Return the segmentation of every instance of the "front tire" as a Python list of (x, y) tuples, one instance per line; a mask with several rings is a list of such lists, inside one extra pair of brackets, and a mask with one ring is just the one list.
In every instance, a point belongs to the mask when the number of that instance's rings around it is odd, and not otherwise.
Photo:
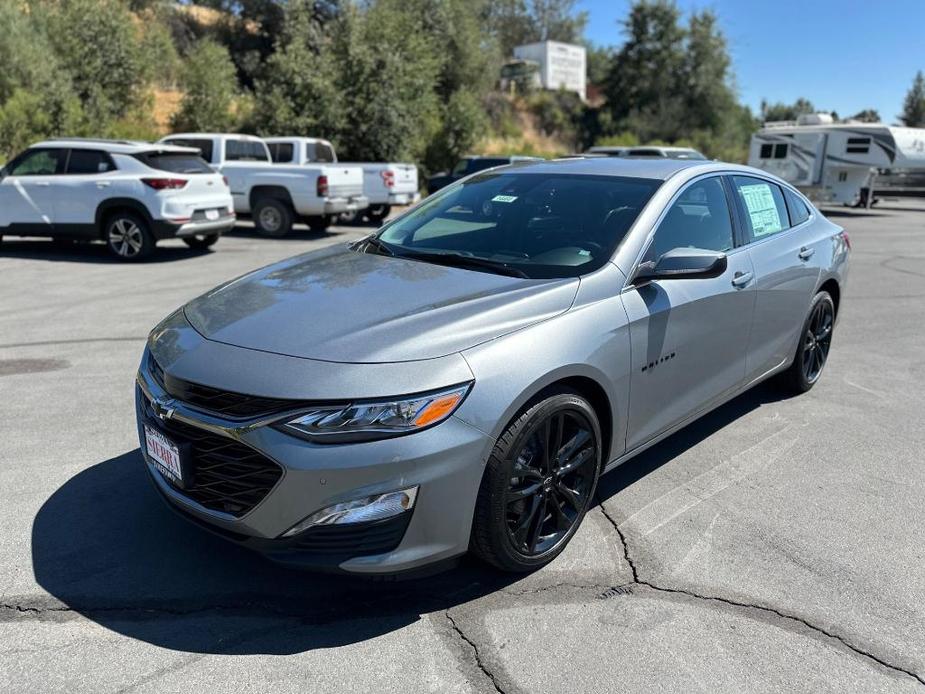
[(128, 262), (135, 262), (143, 260), (153, 252), (156, 242), (146, 222), (139, 216), (130, 212), (117, 212), (108, 218), (104, 232), (104, 237), (110, 252), (120, 260)]
[(820, 291), (814, 297), (803, 325), (793, 362), (787, 371), (782, 374), (783, 385), (790, 391), (798, 394), (807, 392), (813, 387), (820, 377), (828, 357), (834, 330), (835, 314), (834, 302), (828, 292)]
[(290, 233), (294, 220), (294, 214), (289, 204), (281, 200), (270, 198), (261, 198), (256, 201), (253, 211), (253, 217), (256, 229), (262, 235), (273, 238), (282, 238)]
[(593, 498), (601, 468), (602, 450), (600, 425), (595, 411), (583, 397), (570, 390), (550, 391), (545, 398), (523, 411), (508, 427), (498, 440), (489, 459), (477, 499), (470, 544), (471, 550), (482, 559), (500, 569), (512, 572), (529, 572), (544, 566), (558, 556), (575, 534)]
[(211, 247), (219, 240), (220, 236), (219, 234), (210, 234), (208, 235), (187, 237), (183, 238), (184, 243), (190, 248), (196, 250), (204, 250)]

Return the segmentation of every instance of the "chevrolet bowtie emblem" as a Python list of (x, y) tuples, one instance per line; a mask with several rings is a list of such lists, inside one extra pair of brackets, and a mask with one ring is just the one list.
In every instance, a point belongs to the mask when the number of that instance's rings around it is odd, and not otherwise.
[(164, 421), (169, 420), (173, 415), (175, 411), (175, 404), (173, 400), (162, 400), (154, 398), (151, 402), (151, 407), (155, 416)]

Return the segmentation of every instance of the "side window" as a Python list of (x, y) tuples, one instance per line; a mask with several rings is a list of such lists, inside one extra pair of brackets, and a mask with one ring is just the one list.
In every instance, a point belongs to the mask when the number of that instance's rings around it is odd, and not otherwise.
[(761, 144), (760, 149), (759, 158), (764, 159), (768, 159), (772, 158), (773, 149), (773, 145), (769, 143)]
[(788, 143), (779, 143), (774, 145), (774, 159), (782, 159), (787, 157), (788, 149)]
[(268, 145), (270, 152), (272, 161), (278, 163), (283, 163), (292, 162), (294, 150), (292, 143), (272, 143)]
[(54, 149), (37, 149), (26, 153), (19, 161), (14, 163), (10, 170), (10, 176), (27, 176), (54, 175), (62, 170), (64, 162), (64, 150)]
[(744, 176), (732, 176), (733, 186), (743, 211), (745, 228), (752, 241), (783, 231), (790, 226), (787, 210), (782, 192), (777, 185), (755, 178)]
[(655, 261), (665, 253), (679, 247), (690, 247), (716, 251), (727, 251), (734, 247), (732, 222), (723, 184), (719, 177), (712, 177), (690, 184), (672, 205), (658, 227), (644, 260)]
[(790, 190), (785, 188), (784, 191), (788, 210), (792, 226), (796, 226), (808, 220), (810, 216), (810, 212), (807, 207), (805, 202)]
[(225, 157), (226, 161), (267, 161), (267, 154), (263, 144), (259, 141), (245, 140), (227, 140), (225, 148)]
[(115, 169), (111, 159), (106, 153), (100, 151), (76, 149), (72, 149), (68, 159), (66, 173), (74, 175), (81, 174), (99, 174), (108, 172)]
[(314, 161), (334, 163), (336, 160), (334, 152), (331, 146), (325, 143), (320, 142), (315, 144), (315, 157)]
[(871, 137), (849, 137), (847, 140), (846, 153), (850, 153), (867, 154), (869, 151), (871, 141)]
[(467, 171), (469, 164), (469, 160), (464, 159), (457, 162), (452, 171), (452, 174), (458, 176), (463, 176)]

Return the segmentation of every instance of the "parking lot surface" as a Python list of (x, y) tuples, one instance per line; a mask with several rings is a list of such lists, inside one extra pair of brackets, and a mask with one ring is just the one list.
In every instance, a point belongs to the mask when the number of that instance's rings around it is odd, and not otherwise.
[(862, 212), (833, 211), (831, 218), (852, 234), (852, 267), (829, 362), (818, 386), (804, 397), (784, 398), (769, 384), (741, 396), (601, 479), (597, 504), (566, 552), (547, 568), (527, 577), (501, 576), (471, 561), (433, 578), (391, 583), (286, 571), (183, 522), (165, 508), (144, 476), (134, 425), (133, 378), (148, 330), (169, 311), (220, 282), (283, 257), (359, 237), (367, 229), (340, 227), (323, 236), (301, 229), (289, 240), (264, 240), (244, 224), (205, 254), (171, 241), (150, 263), (132, 266), (111, 262), (102, 246), (62, 246), (46, 241), (6, 240), (0, 247), (0, 688), (9, 692), (337, 691), (472, 692), (912, 691), (925, 689), (925, 471), (925, 205), (902, 202)]

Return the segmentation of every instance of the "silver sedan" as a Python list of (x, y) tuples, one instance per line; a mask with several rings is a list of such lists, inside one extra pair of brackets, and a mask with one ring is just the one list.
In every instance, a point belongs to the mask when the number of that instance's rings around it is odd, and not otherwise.
[(222, 285), (170, 315), (151, 333), (136, 380), (137, 425), (146, 465), (155, 486), (171, 507), (195, 523), (289, 565), (362, 574), (397, 573), (447, 564), (469, 550), (502, 570), (530, 571), (556, 558), (574, 534), (593, 500), (598, 477), (705, 413), (770, 376), (797, 393), (813, 388), (825, 366), (845, 285), (849, 237), (787, 183), (752, 168), (712, 162), (597, 158), (525, 163), (481, 172), (448, 187), (361, 241), (288, 259)]

